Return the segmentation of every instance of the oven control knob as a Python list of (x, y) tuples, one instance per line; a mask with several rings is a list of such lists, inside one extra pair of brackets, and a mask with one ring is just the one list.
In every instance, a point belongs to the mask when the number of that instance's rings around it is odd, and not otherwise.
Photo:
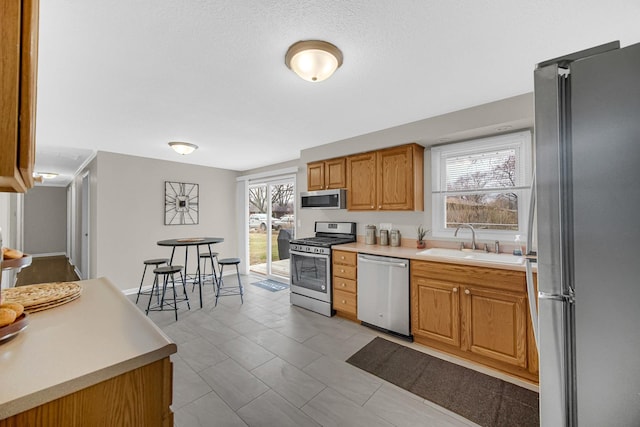
[(324, 285), (322, 285), (321, 288), (323, 291), (326, 290), (326, 286)]

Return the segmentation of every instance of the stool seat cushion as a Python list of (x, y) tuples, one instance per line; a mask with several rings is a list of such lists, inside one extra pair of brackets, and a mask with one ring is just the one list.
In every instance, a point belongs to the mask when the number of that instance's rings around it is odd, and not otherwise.
[(169, 274), (176, 273), (182, 271), (183, 267), (184, 266), (176, 265), (171, 265), (167, 266), (159, 267), (153, 270), (155, 274)]
[(202, 258), (210, 258), (211, 256), (216, 257), (217, 257), (219, 253), (217, 252), (211, 252), (211, 254), (207, 252), (206, 253), (202, 253), (199, 255), (201, 259)]
[(156, 258), (158, 259), (153, 259), (145, 260), (144, 263), (146, 265), (158, 265), (166, 263), (170, 262), (169, 261), (169, 259), (165, 258)]
[(218, 260), (218, 263), (222, 265), (232, 265), (241, 263), (239, 258), (225, 258), (223, 259)]

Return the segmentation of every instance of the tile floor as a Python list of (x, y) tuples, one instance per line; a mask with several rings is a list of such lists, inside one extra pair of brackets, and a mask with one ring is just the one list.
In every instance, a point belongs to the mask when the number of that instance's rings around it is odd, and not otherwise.
[[(344, 361), (378, 334), (370, 329), (337, 317), (328, 318), (289, 304), (289, 291), (270, 292), (248, 283), (261, 280), (255, 277), (242, 276), (245, 287), (244, 305), (237, 296), (222, 297), (215, 309), (213, 289), (210, 284), (203, 290), (204, 308), (200, 310), (196, 292), (191, 295), (191, 310), (182, 307), (179, 313), (179, 321), (175, 322), (173, 312), (151, 312), (149, 317), (178, 344), (178, 353), (172, 356), (174, 367), (174, 385), (173, 406), (175, 425), (179, 427), (208, 426), (367, 426), (468, 426), (476, 424), (348, 364)], [(147, 299), (143, 296), (137, 305), (142, 309), (146, 308)], [(226, 286), (237, 282), (233, 276), (225, 279)]]

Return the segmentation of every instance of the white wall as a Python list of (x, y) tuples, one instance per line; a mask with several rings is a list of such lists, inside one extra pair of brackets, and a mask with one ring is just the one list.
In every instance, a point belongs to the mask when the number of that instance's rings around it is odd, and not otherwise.
[[(236, 243), (236, 172), (232, 171), (98, 151), (95, 161), (89, 165), (91, 180), (91, 216), (92, 220), (91, 235), (91, 277), (107, 277), (121, 289), (126, 290), (138, 287), (143, 268), (144, 259), (170, 256), (170, 248), (156, 246), (157, 240), (201, 236), (225, 238), (225, 242), (214, 246), (214, 250), (220, 253), (222, 257), (237, 256), (238, 250)], [(164, 181), (199, 183), (200, 208), (199, 225), (164, 225)], [(184, 260), (184, 252), (176, 251), (176, 259), (182, 264)]]

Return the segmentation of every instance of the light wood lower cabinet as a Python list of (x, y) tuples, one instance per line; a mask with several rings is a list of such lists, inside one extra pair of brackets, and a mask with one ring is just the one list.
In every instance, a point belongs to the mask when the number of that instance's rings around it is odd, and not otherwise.
[(173, 413), (170, 408), (172, 401), (172, 363), (168, 357), (120, 375), (0, 421), (0, 427), (27, 426), (63, 426), (68, 427), (105, 426), (173, 427)]
[(333, 308), (338, 316), (345, 317), (352, 320), (357, 320), (357, 253), (353, 252), (334, 250), (332, 256), (332, 264), (333, 275), (332, 279), (333, 303)]
[(524, 272), (414, 260), (411, 263), (411, 291), (412, 333), (416, 342), (513, 374), (534, 382), (538, 381), (537, 352), (532, 339), (531, 322), (529, 318)]

